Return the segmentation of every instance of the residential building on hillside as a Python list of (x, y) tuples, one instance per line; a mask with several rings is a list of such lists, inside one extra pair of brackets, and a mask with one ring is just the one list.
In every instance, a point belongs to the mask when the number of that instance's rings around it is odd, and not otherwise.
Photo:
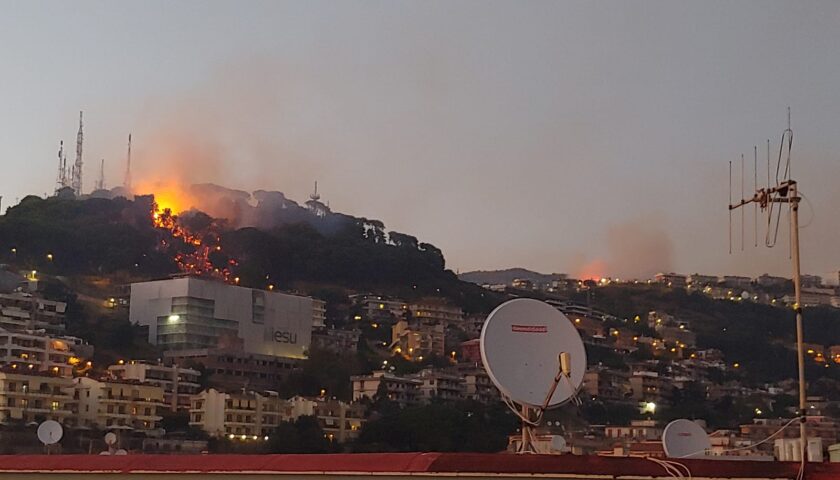
[(165, 408), (163, 387), (124, 380), (104, 379), (100, 381), (89, 377), (79, 377), (74, 379), (75, 385), (75, 398), (78, 402), (78, 420), (80, 426), (91, 427), (102, 429), (130, 429), (152, 435), (160, 433), (161, 411)]
[(253, 440), (266, 439), (280, 422), (291, 418), (287, 402), (280, 398), (276, 392), (266, 392), (260, 393), (248, 390), (228, 393), (221, 392), (211, 388), (191, 397), (190, 425), (204, 431), (213, 437), (227, 436), (232, 439)]
[(67, 305), (63, 302), (47, 300), (29, 293), (19, 292), (0, 293), (0, 327), (9, 330), (44, 330), (47, 334), (62, 335), (66, 329), (64, 317)]
[(348, 403), (332, 398), (325, 398), (321, 397), (311, 398), (297, 396), (288, 400), (292, 410), (291, 419), (295, 419), (301, 416), (311, 416), (315, 417), (328, 439), (340, 443), (353, 439), (357, 437), (365, 420), (365, 406), (357, 402)]
[(46, 335), (43, 331), (7, 330), (0, 328), (0, 365), (14, 366), (23, 369), (33, 365), (34, 370), (65, 377), (73, 377), (73, 366), (81, 361), (76, 355), (75, 348), (80, 345), (80, 350), (92, 353), (92, 347), (85, 345), (83, 341), (75, 337), (53, 337)]
[(321, 299), (312, 298), (312, 329), (322, 329), (326, 327), (326, 301), (320, 300)]
[(696, 288), (698, 287), (713, 286), (717, 284), (719, 280), (719, 277), (715, 275), (703, 275), (695, 273), (687, 276), (687, 283)]
[(76, 408), (73, 392), (73, 379), (52, 375), (48, 373), (32, 373), (6, 367), (0, 374), (0, 422), (5, 424), (16, 422), (27, 424), (48, 419), (57, 421), (66, 426), (76, 426), (75, 412)]
[(428, 299), (428, 300), (409, 305), (409, 309), (413, 318), (429, 324), (434, 323), (440, 323), (444, 325), (448, 325), (461, 326), (464, 316), (462, 309), (459, 307), (446, 304), (444, 300), (440, 299)]
[(392, 328), (392, 342), (390, 347), (393, 352), (400, 354), (409, 359), (419, 358), (425, 355), (432, 355), (445, 356), (445, 333), (444, 324), (439, 322), (430, 322), (414, 320), (410, 323), (406, 320), (399, 320)]
[(677, 288), (685, 288), (687, 284), (687, 278), (685, 275), (673, 273), (657, 273), (655, 276), (655, 281), (666, 285), (670, 287)]
[(749, 289), (752, 285), (752, 278), (744, 276), (727, 275), (723, 277), (723, 286), (730, 288)]
[(221, 349), (206, 349), (184, 350), (165, 352), (164, 357), (167, 361), (171, 361), (183, 366), (203, 366), (207, 376), (206, 381), (208, 385), (225, 391), (245, 388), (254, 389), (259, 391), (276, 389), (279, 384), (287, 379), (290, 373), (294, 371), (301, 363), (300, 359), (250, 353), (234, 348), (223, 348)]
[(628, 373), (603, 367), (596, 366), (590, 369), (584, 374), (582, 387), (582, 391), (591, 397), (608, 401), (619, 401), (626, 400), (631, 390)]
[(497, 388), (492, 382), (482, 364), (461, 363), (454, 366), (445, 368), (445, 371), (461, 377), (463, 381), (462, 395), (464, 399), (471, 400), (486, 404), (491, 404), (500, 401), (500, 394)]
[(481, 356), (480, 339), (476, 338), (460, 343), (460, 356), (458, 356), (458, 361), (463, 362), (477, 364), (482, 362)]
[(349, 298), (361, 308), (363, 314), (370, 320), (381, 319), (387, 317), (392, 317), (396, 319), (403, 319), (408, 309), (408, 304), (400, 299), (386, 297), (379, 295), (366, 294), (364, 295), (353, 295)]
[(344, 354), (357, 351), (359, 340), (361, 335), (361, 331), (357, 329), (350, 330), (327, 328), (312, 332), (312, 350), (325, 350), (336, 353)]
[(630, 426), (606, 426), (604, 432), (605, 437), (611, 439), (637, 441), (654, 440), (658, 440), (662, 438), (663, 428), (654, 420), (632, 420)]
[(164, 393), (164, 403), (171, 411), (184, 410), (189, 410), (191, 397), (199, 392), (200, 388), (199, 382), (200, 372), (194, 369), (180, 367), (174, 364), (168, 366), (161, 364), (153, 364), (140, 361), (131, 361), (109, 366), (108, 373), (117, 380), (130, 380), (161, 387)]
[(465, 394), (464, 377), (439, 369), (426, 368), (410, 377), (418, 380), (422, 383), (418, 385), (419, 395), (420, 402), (428, 403), (436, 399), (447, 401), (455, 401), (464, 398)]
[(823, 280), (821, 276), (808, 274), (802, 274), (800, 278), (802, 288), (819, 288), (823, 287)]
[(630, 385), (632, 393), (631, 398), (636, 401), (641, 402), (659, 404), (667, 403), (670, 398), (670, 386), (666, 380), (655, 372), (643, 371), (635, 371), (629, 378)]
[(182, 277), (170, 279), (131, 284), (130, 322), (148, 327), (148, 341), (166, 351), (221, 348), (235, 346), (248, 353), (281, 357), (304, 359), (309, 348), (315, 309), (313, 298), (241, 287), (193, 277)]
[(765, 288), (772, 287), (782, 287), (791, 280), (784, 277), (772, 276), (767, 274), (763, 274), (756, 278), (756, 284), (760, 286)]
[(351, 377), (353, 388), (353, 401), (359, 401), (365, 398), (375, 400), (381, 388), (388, 399), (397, 403), (401, 406), (415, 405), (419, 403), (420, 399), (420, 393), (419, 388), (423, 381), (412, 378), (400, 377), (384, 371), (374, 371), (372, 374), (355, 376)]

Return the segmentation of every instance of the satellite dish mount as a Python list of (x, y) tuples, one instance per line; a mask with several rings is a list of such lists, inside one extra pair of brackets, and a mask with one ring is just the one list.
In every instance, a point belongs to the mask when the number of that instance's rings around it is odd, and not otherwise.
[(583, 379), (586, 367), (586, 355), (582, 340), (574, 326), (561, 312), (544, 302), (532, 299), (515, 299), (500, 305), (488, 316), (481, 333), (481, 354), (483, 363), (489, 376), (498, 389), (504, 402), (522, 421), (522, 439), (517, 453), (540, 453), (535, 444), (534, 429), (540, 426), (546, 410), (556, 408), (570, 401), (580, 404), (576, 395)]

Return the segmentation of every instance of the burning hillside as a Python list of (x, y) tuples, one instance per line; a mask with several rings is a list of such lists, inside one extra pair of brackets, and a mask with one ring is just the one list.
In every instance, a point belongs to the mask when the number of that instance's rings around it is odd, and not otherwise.
[[(160, 250), (173, 253), (173, 259), (181, 272), (192, 275), (214, 277), (230, 283), (238, 283), (238, 278), (233, 276), (232, 269), (238, 265), (237, 261), (223, 253), (220, 236), (221, 225), (208, 217), (204, 216), (197, 221), (190, 222), (189, 227), (178, 215), (174, 215), (169, 207), (162, 208), (155, 202), (151, 213), (153, 224), (163, 234), (160, 243)], [(198, 218), (200, 214), (194, 212), (193, 217)]]

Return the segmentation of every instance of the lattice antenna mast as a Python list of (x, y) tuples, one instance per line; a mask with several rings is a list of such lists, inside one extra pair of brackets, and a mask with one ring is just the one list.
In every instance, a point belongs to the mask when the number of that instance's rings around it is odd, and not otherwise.
[(60, 148), (57, 154), (58, 160), (58, 167), (55, 192), (57, 194), (62, 188), (66, 186), (66, 158), (64, 154), (63, 143), (63, 139), (60, 143)]
[(83, 147), (83, 112), (80, 110), (79, 123), (79, 128), (77, 136), (76, 153), (76, 157), (72, 172), (72, 187), (76, 195), (81, 195), (83, 186), (82, 179), (83, 161), (82, 157)]
[(130, 193), (132, 189), (131, 164), (131, 144), (132, 136), (130, 133), (128, 136), (127, 159), (126, 164), (126, 168), (123, 187)]
[[(751, 203), (757, 205), (760, 210), (767, 213), (767, 230), (764, 244), (769, 248), (776, 245), (781, 212), (783, 205), (787, 205), (789, 212), (790, 253), (792, 264), (795, 301), (793, 306), (796, 317), (797, 356), (798, 364), (799, 390), (800, 440), (800, 454), (803, 466), (807, 459), (806, 455), (807, 443), (805, 416), (807, 412), (806, 396), (804, 343), (801, 295), (801, 278), (798, 211), (801, 198), (798, 193), (798, 183), (791, 178), (791, 155), (793, 136), (790, 121), (790, 108), (788, 108), (788, 128), (782, 132), (775, 174), (775, 183), (771, 185), (769, 150), (770, 146), (768, 141), (768, 179), (766, 187), (757, 188), (751, 198), (742, 198), (736, 205), (731, 202), (731, 161), (730, 165), (730, 248), (731, 252), (731, 212), (736, 209), (745, 207)], [(757, 184), (757, 171), (754, 176)], [(757, 166), (757, 149), (755, 163)]]

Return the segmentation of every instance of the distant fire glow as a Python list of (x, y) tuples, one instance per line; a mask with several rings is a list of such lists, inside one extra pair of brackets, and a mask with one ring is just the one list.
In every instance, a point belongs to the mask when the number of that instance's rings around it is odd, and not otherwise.
[(603, 278), (607, 277), (606, 273), (607, 271), (607, 265), (605, 261), (601, 260), (595, 260), (583, 266), (576, 276), (582, 280), (590, 280), (599, 281)]

